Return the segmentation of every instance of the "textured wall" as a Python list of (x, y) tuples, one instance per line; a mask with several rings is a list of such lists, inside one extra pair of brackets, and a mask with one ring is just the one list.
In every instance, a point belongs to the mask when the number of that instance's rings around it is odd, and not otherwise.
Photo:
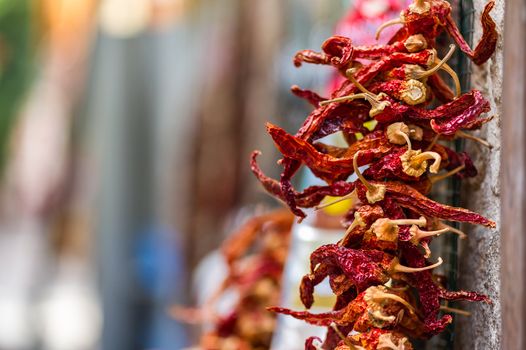
[[(500, 349), (501, 319), (501, 311), (499, 299), (500, 281), (499, 275), (500, 265), (500, 239), (499, 235), (500, 217), (500, 130), (502, 81), (503, 66), (502, 47), (502, 35), (497, 47), (497, 52), (487, 63), (480, 67), (475, 67), (472, 78), (473, 87), (481, 90), (491, 103), (492, 113), (496, 117), (480, 131), (477, 136), (487, 139), (494, 147), (490, 150), (472, 142), (467, 142), (467, 151), (472, 155), (479, 170), (479, 176), (464, 183), (462, 206), (483, 214), (497, 222), (497, 229), (491, 230), (485, 228), (470, 226), (464, 228), (468, 234), (469, 238), (460, 244), (459, 288), (479, 291), (489, 295), (493, 301), (492, 306), (479, 303), (463, 303), (462, 307), (472, 312), (472, 317), (457, 317), (458, 322), (456, 330), (457, 334), (456, 349)], [(497, 25), (498, 31), (502, 34), (504, 23), (504, 0), (497, 0), (492, 15)], [(477, 20), (485, 4), (486, 0), (474, 0)], [(480, 23), (475, 21), (475, 44), (480, 36)]]

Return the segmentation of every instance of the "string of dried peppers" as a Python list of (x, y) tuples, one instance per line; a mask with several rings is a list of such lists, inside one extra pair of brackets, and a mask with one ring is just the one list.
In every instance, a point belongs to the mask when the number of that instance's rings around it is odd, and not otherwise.
[[(275, 326), (276, 315), (265, 310), (266, 306), (279, 302), (281, 291), (281, 279), (289, 247), (290, 231), (293, 221), (293, 216), (286, 208), (251, 217), (222, 245), (221, 252), (227, 264), (228, 270), (227, 276), (203, 306), (199, 309), (194, 309), (174, 306), (171, 311), (174, 317), (184, 322), (201, 323), (210, 323), (213, 327), (204, 333), (200, 340), (199, 348), (206, 350), (258, 350), (269, 349)], [(216, 307), (225, 295), (232, 297), (232, 290), (237, 296), (236, 301), (226, 314), (218, 314)]]
[[(475, 49), (471, 49), (460, 33), (452, 18), (450, 4), (442, 0), (416, 0), (396, 19), (379, 27), (377, 37), (387, 25), (402, 25), (386, 45), (368, 46), (355, 46), (349, 38), (334, 35), (323, 43), (321, 52), (306, 50), (298, 52), (293, 62), (298, 67), (305, 63), (328, 65), (337, 69), (345, 79), (328, 99), (294, 85), (292, 92), (312, 104), (314, 109), (294, 136), (269, 123), (267, 129), (283, 157), (280, 161), (283, 171), (279, 181), (267, 177), (257, 165), (258, 150), (253, 153), (251, 161), (252, 170), (268, 192), (282, 200), (300, 220), (306, 216), (302, 208), (318, 207), (326, 196), (355, 199), (356, 204), (342, 220), (346, 228), (345, 237), (337, 243), (321, 246), (312, 253), (310, 271), (301, 281), (300, 298), (308, 310), (314, 302), (314, 287), (328, 277), (337, 299), (333, 311), (321, 314), (271, 307), (271, 311), (289, 315), (315, 325), (328, 327), (326, 339), (308, 338), (305, 344), (305, 349), (413, 349), (409, 339), (426, 339), (441, 332), (452, 322), (451, 309), (440, 304), (444, 300), (491, 301), (485, 296), (475, 292), (446, 290), (431, 271), (443, 262), (439, 256), (434, 264), (428, 261), (432, 254), (428, 244), (435, 237), (449, 232), (465, 236), (462, 232), (448, 225), (446, 221), (462, 222), (494, 227), (494, 222), (466, 209), (440, 204), (426, 197), (434, 183), (451, 176), (460, 178), (473, 177), (477, 172), (468, 154), (456, 152), (439, 142), (464, 137), (488, 145), (465, 131), (479, 128), (491, 119), (484, 114), (490, 111), (488, 100), (477, 89), (461, 95), (459, 80), (455, 72), (447, 63), (456, 47), (452, 44), (447, 54), (441, 59), (436, 52), (436, 37), (445, 31), (475, 64), (485, 63), (495, 51), (497, 37), (495, 25), (489, 14), (494, 5), (492, 0), (486, 5), (481, 18), (483, 35)], [(293, 188), (291, 179), (303, 164), (328, 185), (309, 187), (300, 192)], [(324, 144), (318, 139), (339, 131), (344, 133), (349, 146), (344, 148)], [(455, 89), (450, 89), (440, 76), (438, 71), (445, 71), (452, 79)], [(377, 124), (372, 131), (363, 124), (372, 120)], [(357, 174), (357, 181), (346, 181), (351, 174)], [(367, 169), (362, 172), (359, 167), (367, 165)], [(355, 137), (360, 132), (363, 138)]]

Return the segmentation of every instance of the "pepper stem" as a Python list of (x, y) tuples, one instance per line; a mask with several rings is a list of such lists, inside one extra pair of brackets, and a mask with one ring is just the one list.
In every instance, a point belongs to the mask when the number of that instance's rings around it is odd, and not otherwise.
[(456, 174), (457, 173), (461, 171), (465, 168), (465, 165), (463, 164), (443, 174), (434, 176), (429, 178), (432, 184), (445, 179)]
[(442, 222), (440, 222), (439, 225), (439, 227), (443, 227), (448, 228), (449, 231), (458, 235), (460, 239), (464, 239), (467, 238), (467, 235), (462, 231), (449, 225), (445, 224)]
[(448, 228), (438, 229), (440, 230), (428, 231), (424, 231), (419, 228), (415, 225), (413, 225), (410, 230), (410, 232), (412, 235), (411, 241), (418, 243), (421, 240), (427, 237), (437, 236), (450, 231)]
[(342, 332), (340, 331), (335, 322), (331, 322), (330, 326), (335, 332), (338, 336), (350, 350), (359, 350), (346, 338), (348, 337), (344, 336)]
[(400, 18), (396, 18), (394, 19), (393, 19), (383, 23), (377, 30), (375, 34), (375, 39), (378, 40), (380, 36), (382, 31), (386, 28), (393, 25), (398, 24), (404, 24), (404, 21)]
[(465, 316), (471, 316), (471, 313), (467, 311), (460, 309), (456, 308), (452, 308), (444, 305), (440, 305), (440, 310), (448, 312), (454, 313)]
[(359, 98), (362, 98), (366, 100), (370, 103), (372, 108), (369, 112), (369, 116), (373, 117), (378, 114), (382, 112), (386, 108), (392, 104), (388, 101), (382, 101), (380, 98), (387, 95), (381, 93), (376, 95), (371, 92), (364, 87), (359, 81), (354, 78), (353, 72), (353, 68), (349, 68), (345, 73), (346, 77), (363, 93), (344, 96), (338, 97), (320, 102), (320, 106), (324, 106), (330, 103), (338, 102), (349, 101), (355, 100)]
[(352, 191), (352, 192), (337, 199), (328, 203), (321, 204), (314, 207), (314, 210), (320, 210), (338, 203), (344, 201), (344, 200), (353, 199), (353, 202), (357, 200), (357, 194), (356, 189)]
[(349, 95), (326, 100), (319, 102), (319, 105), (322, 106), (329, 105), (327, 104), (339, 102), (350, 101), (357, 99), (365, 99), (367, 98), (365, 93), (359, 93), (357, 94)]
[(437, 133), (433, 138), (430, 144), (427, 148), (426, 151), (430, 151), (434, 146), (437, 142), (440, 137), (440, 134)]
[(392, 315), (391, 316), (387, 316), (381, 313), (381, 311), (377, 310), (376, 310), (372, 312), (372, 316), (376, 319), (377, 319), (388, 322), (392, 322), (396, 320), (396, 317)]
[(441, 157), (438, 153), (430, 151), (427, 151), (412, 157), (411, 162), (412, 164), (416, 164), (417, 165), (425, 160), (434, 159), (434, 160), (433, 164), (429, 167), (431, 173), (437, 173), (439, 169), (441, 161)]
[(434, 65), (431, 69), (424, 71), (417, 71), (412, 74), (412, 78), (417, 79), (422, 79), (427, 77), (435, 73), (440, 69), (441, 69), (444, 64), (450, 59), (456, 48), (454, 44), (451, 44), (448, 52), (444, 57), (442, 60), (436, 60), (435, 63), (435, 67)]
[(362, 183), (367, 189), (366, 196), (368, 201), (372, 204), (378, 201), (383, 200), (385, 194), (386, 188), (384, 185), (373, 185), (368, 182), (362, 174), (359, 169), (357, 161), (358, 161), (358, 157), (361, 153), (361, 151), (356, 152), (353, 158), (353, 163), (354, 171), (357, 176)]
[(379, 100), (379, 96), (372, 93), (368, 90), (359, 82), (355, 78), (353, 74), (354, 69), (351, 68), (346, 71), (347, 78), (363, 93), (354, 94), (346, 96), (339, 97), (332, 99), (327, 100), (320, 102), (321, 107), (331, 103), (347, 101), (351, 101), (357, 99), (365, 99), (370, 102), (373, 107), (378, 108), (383, 102)]
[(443, 263), (443, 259), (439, 256), (437, 263), (427, 266), (420, 268), (416, 268), (404, 266), (397, 262), (392, 269), (397, 272), (410, 273), (420, 272), (428, 270), (433, 269), (439, 266)]
[(412, 149), (412, 145), (409, 136), (405, 133), (401, 131), (397, 131), (396, 134), (404, 138), (406, 141), (408, 149), (408, 151), (411, 151)]
[(402, 219), (390, 220), (389, 219), (390, 223), (397, 225), (410, 225), (425, 226), (427, 223), (426, 217), (422, 216), (418, 219)]
[(353, 230), (358, 226), (364, 227), (366, 224), (363, 220), (361, 216), (358, 212), (355, 212), (354, 217), (354, 219), (350, 226), (347, 229), (342, 240), (340, 240), (340, 245), (347, 241), (347, 236), (350, 235)]
[(444, 63), (441, 69), (448, 73), (450, 75), (454, 82), (455, 86), (456, 97), (460, 96), (461, 92), (461, 86), (460, 81), (457, 74), (448, 64)]
[(397, 295), (380, 291), (375, 291), (371, 298), (372, 300), (376, 300), (389, 299), (396, 301), (404, 305), (409, 310), (411, 314), (416, 314), (416, 311), (411, 304), (410, 304), (404, 299)]
[(349, 80), (364, 94), (364, 98), (370, 103), (372, 107), (369, 113), (370, 116), (373, 117), (383, 111), (386, 107), (390, 106), (390, 101), (384, 101), (380, 100), (381, 97), (386, 95), (384, 94), (377, 94), (379, 95), (374, 94), (368, 90), (359, 82), (358, 82), (354, 76), (354, 70), (355, 69), (351, 68), (346, 71), (346, 75)]
[(491, 149), (494, 146), (487, 141), (472, 135), (465, 132), (461, 130), (458, 130), (455, 135), (458, 137), (465, 138), (479, 143)]

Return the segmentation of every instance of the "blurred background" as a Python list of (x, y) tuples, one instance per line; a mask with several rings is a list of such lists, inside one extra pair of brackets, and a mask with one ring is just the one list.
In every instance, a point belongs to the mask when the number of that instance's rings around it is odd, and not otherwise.
[[(220, 244), (242, 215), (259, 204), (276, 205), (275, 201), (263, 193), (250, 172), (248, 161), (251, 150), (261, 149), (260, 164), (269, 175), (278, 177), (277, 154), (264, 126), (267, 120), (293, 132), (311, 108), (288, 91), (293, 83), (326, 94), (333, 73), (329, 68), (305, 66), (298, 70), (292, 63), (293, 54), (300, 49), (317, 49), (330, 34), (356, 29), (336, 25), (352, 4), (348, 0), (0, 0), (0, 349), (82, 350), (87, 349), (180, 349), (195, 343), (194, 332), (168, 315), (170, 305), (193, 305), (199, 286), (192, 274), (199, 262)], [(375, 17), (378, 10), (389, 11), (400, 1), (355, 1)], [(382, 18), (366, 27), (359, 25), (353, 37), (365, 43)]]

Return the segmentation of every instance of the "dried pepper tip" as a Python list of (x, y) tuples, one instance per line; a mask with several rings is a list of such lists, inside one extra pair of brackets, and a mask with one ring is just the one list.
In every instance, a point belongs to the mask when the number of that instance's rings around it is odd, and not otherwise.
[(372, 184), (367, 181), (360, 171), (357, 162), (358, 157), (362, 151), (360, 151), (354, 154), (353, 163), (354, 171), (357, 176), (362, 183), (367, 189), (366, 196), (367, 199), (370, 204), (383, 200), (385, 195), (386, 189), (385, 185), (379, 184)]
[(406, 348), (404, 344), (408, 341), (406, 337), (401, 338), (398, 342), (398, 344), (395, 344), (392, 338), (392, 333), (384, 333), (386, 334), (382, 334), (378, 339), (379, 341), (376, 349), (402, 350), (405, 350)]
[(426, 171), (427, 167), (427, 160), (434, 159), (433, 163), (429, 169), (431, 173), (437, 173), (439, 169), (441, 161), (441, 155), (435, 152), (427, 151), (422, 153), (421, 150), (411, 150), (408, 145), (408, 150), (400, 156), (403, 171), (407, 174), (414, 177), (419, 177)]
[(424, 0), (415, 0), (413, 4), (409, 5), (409, 10), (414, 13), (421, 14), (423, 14), (429, 11), (431, 7), (429, 2), (427, 2)]
[(421, 82), (414, 79), (410, 79), (404, 83), (404, 87), (400, 93), (400, 99), (407, 104), (411, 105), (415, 105), (420, 104), (426, 101), (427, 94), (425, 85)]
[(448, 306), (442, 305), (440, 306), (440, 310), (451, 313), (453, 313), (469, 317), (471, 314), (470, 312), (460, 309), (456, 308), (452, 308)]
[(314, 210), (320, 210), (333, 205), (341, 202), (345, 200), (350, 200), (354, 203), (358, 201), (358, 197), (356, 189), (350, 193), (335, 200), (327, 203), (320, 204), (314, 207)]
[(423, 267), (419, 268), (410, 267), (406, 266), (400, 264), (397, 258), (393, 259), (393, 263), (391, 269), (391, 271), (397, 272), (408, 273), (413, 273), (420, 272), (428, 270), (433, 269), (439, 266), (443, 263), (443, 259), (439, 256), (437, 263)]
[(456, 137), (464, 138), (477, 142), (490, 149), (494, 148), (493, 147), (489, 142), (485, 140), (472, 135), (465, 132), (461, 130), (458, 130), (455, 134)]
[(383, 23), (377, 30), (375, 34), (375, 39), (378, 40), (380, 36), (382, 31), (386, 28), (393, 25), (398, 24), (404, 24), (404, 22), (402, 18), (396, 18), (394, 19), (393, 19)]
[(445, 179), (456, 174), (457, 173), (461, 171), (465, 168), (465, 164), (463, 164), (443, 174), (434, 176), (429, 178), (432, 184)]
[[(411, 53), (418, 52), (427, 48), (427, 42), (425, 38), (422, 34), (415, 34), (417, 35), (412, 35), (407, 38), (404, 43), (404, 47), (405, 47), (407, 51)], [(378, 40), (378, 36), (376, 39)]]
[(407, 144), (410, 145), (410, 141), (408, 136), (410, 129), (405, 123), (401, 122), (397, 122), (388, 126), (386, 130), (386, 134), (389, 142), (394, 144), (401, 145)]
[(338, 336), (350, 350), (360, 350), (349, 341), (346, 336), (345, 337), (341, 331), (340, 331), (335, 322), (331, 322), (330, 326)]
[(369, 304), (369, 302), (373, 302), (375, 301), (388, 299), (396, 301), (402, 304), (409, 310), (411, 314), (416, 314), (416, 309), (404, 299), (397, 295), (392, 293), (389, 293), (387, 288), (383, 286), (374, 286), (367, 289), (364, 296), (364, 300)]

